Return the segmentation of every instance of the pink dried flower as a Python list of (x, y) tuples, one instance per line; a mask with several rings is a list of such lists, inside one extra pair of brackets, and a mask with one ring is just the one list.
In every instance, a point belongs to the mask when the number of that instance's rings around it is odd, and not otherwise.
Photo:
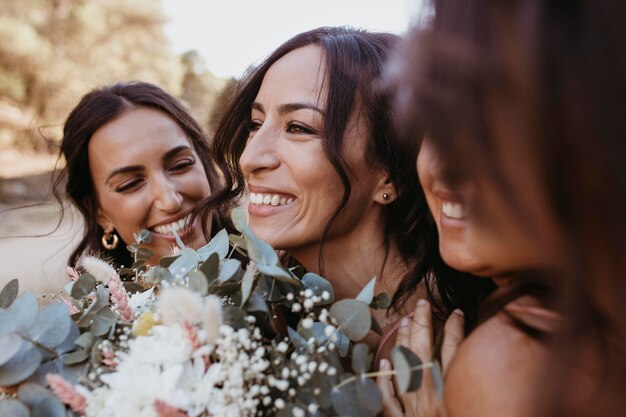
[(66, 267), (66, 271), (68, 275), (72, 281), (76, 281), (79, 277), (79, 275), (75, 268), (68, 266)]
[(162, 401), (157, 399), (155, 400), (153, 405), (156, 412), (159, 417), (187, 417), (187, 414), (183, 411), (168, 404)]
[(46, 380), (54, 394), (58, 397), (60, 401), (69, 406), (71, 410), (79, 414), (85, 414), (87, 402), (84, 397), (76, 391), (75, 387), (58, 374), (46, 374)]
[(184, 332), (192, 347), (193, 352), (201, 346), (201, 345), (198, 339), (198, 333), (196, 328), (192, 324), (187, 321), (183, 321), (182, 326)]
[(119, 275), (115, 274), (111, 278), (108, 283), (108, 287), (110, 291), (110, 295), (113, 305), (115, 309), (120, 315), (123, 320), (128, 321), (134, 321), (134, 315), (132, 310), (129, 304), (129, 297), (123, 285)]
[(116, 357), (116, 355), (113, 349), (109, 347), (108, 347), (103, 350), (103, 358), (102, 363), (107, 366), (111, 368), (116, 368), (117, 366), (117, 362), (115, 361)]

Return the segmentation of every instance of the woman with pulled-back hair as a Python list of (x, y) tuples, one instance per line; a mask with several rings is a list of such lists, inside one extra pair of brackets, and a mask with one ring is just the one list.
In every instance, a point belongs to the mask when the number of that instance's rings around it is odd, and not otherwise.
[[(435, 16), (431, 27), (414, 30), (405, 41), (397, 60), (399, 119), (404, 129), (426, 129), (427, 135), (418, 159), (418, 171), (425, 188), (438, 183), (451, 191), (445, 195), (433, 193), (433, 206), (448, 204), (438, 232), (447, 243), (463, 249), (484, 264), (484, 272), (505, 278), (485, 307), (482, 321), (460, 346), (447, 371), (444, 395), (445, 414), (455, 416), (626, 416), (626, 304), (626, 257), (626, 182), (626, 120), (621, 116), (622, 98), (626, 93), (626, 52), (622, 46), (626, 36), (626, 3), (606, 0), (565, 2), (531, 1), (435, 1)], [(401, 403), (388, 401), (387, 415), (422, 416), (429, 397), (423, 393), (404, 395)], [(411, 329), (411, 347), (418, 352), (428, 351), (430, 340), (417, 329)], [(456, 262), (442, 251), (445, 262)]]
[(66, 165), (56, 182), (57, 187), (66, 178), (66, 194), (81, 214), (85, 222), (84, 236), (70, 257), (69, 264), (74, 266), (83, 254), (98, 253), (109, 258), (119, 266), (133, 264), (126, 246), (134, 242), (134, 235), (147, 228), (151, 233), (153, 241), (142, 244), (154, 253), (149, 263), (154, 264), (160, 257), (168, 255), (176, 245), (174, 230), (189, 247), (196, 248), (205, 244), (212, 233), (219, 231), (225, 223), (219, 210), (213, 213), (207, 223), (192, 222), (192, 214), (220, 183), (205, 136), (200, 127), (178, 100), (157, 86), (143, 82), (119, 83), (94, 90), (84, 96), (70, 114), (64, 126), (61, 149)]
[[(419, 183), (413, 173), (417, 144), (401, 141), (392, 126), (391, 111), (392, 90), (384, 87), (386, 61), (399, 38), (395, 35), (340, 27), (316, 29), (297, 35), (280, 46), (244, 80), (219, 126), (213, 140), (212, 151), (225, 175), (225, 188), (215, 192), (212, 198), (215, 205), (238, 201), (247, 193), (250, 226), (257, 235), (277, 249), (286, 251), (307, 271), (321, 274), (332, 282), (336, 299), (355, 297), (373, 276), (378, 276), (376, 292), (385, 291), (394, 298), (390, 311), (374, 313), (385, 334), (382, 338), (370, 333), (366, 340), (382, 357), (388, 355), (399, 319), (410, 313), (418, 298), (431, 296), (444, 318), (455, 308), (464, 308), (472, 322), (478, 295), (488, 290), (474, 281), (474, 288), (462, 275), (456, 274), (438, 262), (436, 236)], [(448, 273), (450, 281), (434, 279)]]

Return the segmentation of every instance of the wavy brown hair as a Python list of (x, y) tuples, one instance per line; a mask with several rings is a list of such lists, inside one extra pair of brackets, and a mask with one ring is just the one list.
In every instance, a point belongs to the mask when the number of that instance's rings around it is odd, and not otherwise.
[[(562, 2), (547, 0), (440, 0), (434, 2), (435, 17), (427, 28), (416, 29), (408, 36), (398, 60), (399, 76), (405, 87), (398, 96), (400, 123), (406, 131), (418, 126), (426, 129), (449, 167), (461, 168), (463, 175), (476, 178), (486, 175), (493, 179), (509, 205), (511, 215), (532, 234), (539, 226), (523, 211), (530, 194), (516, 192), (515, 180), (533, 174), (535, 191), (545, 199), (546, 215), (554, 221), (562, 242), (557, 249), (560, 273), (529, 274), (500, 299), (500, 307), (513, 297), (528, 294), (551, 303), (568, 318), (555, 341), (558, 382), (548, 412), (552, 415), (564, 415), (563, 400), (569, 391), (561, 388), (577, 368), (590, 338), (601, 345), (598, 350), (603, 362), (598, 380), (601, 393), (592, 415), (626, 415), (623, 393), (626, 387), (626, 256), (626, 118), (622, 116), (626, 91), (626, 24), (626, 2), (606, 0), (575, 0)], [(511, 174), (501, 150), (519, 149), (518, 158), (523, 158), (525, 170)], [(509, 134), (502, 134), (502, 125), (511, 128)], [(549, 286), (550, 279), (556, 279), (557, 285)], [(583, 416), (589, 410), (575, 410)]]

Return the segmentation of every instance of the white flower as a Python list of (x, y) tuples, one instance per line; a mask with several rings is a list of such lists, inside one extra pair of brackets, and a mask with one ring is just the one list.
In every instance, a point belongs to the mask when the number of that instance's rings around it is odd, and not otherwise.
[(165, 289), (160, 295), (159, 300), (159, 311), (162, 322), (166, 325), (178, 323), (185, 321), (191, 324), (197, 324), (202, 322), (203, 318), (203, 301), (201, 296), (197, 293), (184, 288), (175, 287)]
[(210, 295), (204, 299), (204, 303), (202, 317), (202, 323), (203, 327), (206, 332), (206, 343), (214, 344), (218, 339), (220, 334), (219, 330), (222, 323), (222, 300), (216, 296)]
[(129, 300), (129, 304), (132, 309), (135, 316), (139, 316), (139, 314), (146, 305), (151, 302), (154, 298), (153, 291), (154, 287), (152, 287), (147, 290), (142, 292), (137, 292), (131, 295)]
[(81, 266), (90, 274), (95, 277), (97, 281), (107, 284), (112, 277), (117, 275), (116, 270), (108, 263), (96, 257), (92, 256), (84, 256), (80, 261)]

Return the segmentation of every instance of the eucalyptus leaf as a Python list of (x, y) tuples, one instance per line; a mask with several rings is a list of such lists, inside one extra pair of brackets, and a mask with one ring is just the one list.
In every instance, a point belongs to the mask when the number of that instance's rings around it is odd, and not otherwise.
[(13, 332), (9, 332), (0, 337), (0, 366), (6, 363), (12, 359), (20, 350), (23, 344), (26, 343), (18, 334)]
[(366, 408), (359, 397), (356, 384), (353, 382), (342, 385), (340, 388), (333, 389), (332, 394), (332, 404), (337, 415), (348, 417), (373, 417), (377, 414)]
[(220, 256), (215, 252), (210, 254), (206, 261), (200, 265), (199, 269), (205, 276), (210, 285), (218, 278), (219, 274)]
[(307, 340), (298, 333), (297, 331), (290, 327), (288, 327), (288, 333), (289, 337), (294, 345), (294, 347), (301, 349), (307, 349), (308, 345)]
[[(21, 294), (5, 311), (10, 319), (10, 323), (6, 323), (7, 327), (20, 331), (26, 331), (31, 327), (36, 319), (38, 312), (38, 303), (34, 294), (30, 291)], [(5, 326), (0, 325), (0, 328)]]
[(331, 304), (334, 302), (334, 293), (332, 285), (329, 281), (322, 277), (314, 273), (309, 272), (304, 274), (301, 279), (302, 284), (313, 291), (315, 295), (321, 297), (324, 291), (328, 292), (331, 297), (327, 300), (323, 300), (319, 303), (320, 305)]
[(435, 390), (437, 400), (441, 400), (443, 396), (443, 389), (444, 387), (441, 367), (438, 361), (434, 360), (431, 370), (433, 381), (433, 383)]
[(247, 251), (250, 259), (256, 263), (258, 268), (260, 265), (266, 266), (277, 266), (279, 262), (278, 256), (272, 247), (268, 244), (260, 240), (249, 230), (243, 233), (246, 237), (247, 246), (248, 250)]
[(238, 231), (243, 233), (243, 229), (244, 230), (248, 228), (247, 223), (247, 218), (245, 213), (245, 209), (241, 207), (235, 207), (231, 212), (231, 219), (235, 227)]
[(383, 335), (383, 331), (378, 322), (372, 317), (371, 328), (372, 331), (381, 336)]
[(63, 363), (67, 365), (71, 365), (81, 363), (85, 361), (90, 355), (90, 350), (81, 349), (80, 350), (63, 355)]
[(0, 385), (7, 386), (16, 384), (26, 379), (34, 373), (42, 362), (42, 355), (38, 349), (31, 345), (25, 345), (17, 354), (12, 357), (10, 361), (0, 367)]
[(240, 248), (244, 250), (247, 250), (247, 246), (246, 242), (244, 238), (238, 235), (232, 234), (229, 235), (229, 240), (232, 245)]
[(204, 296), (208, 291), (208, 284), (207, 280), (205, 276), (202, 272), (198, 271), (192, 271), (188, 277), (188, 285), (189, 289), (200, 294)]
[(134, 238), (137, 243), (151, 243), (152, 239), (152, 235), (150, 231), (146, 229), (142, 229), (139, 234), (133, 234)]
[(19, 400), (25, 403), (28, 407), (33, 408), (38, 404), (45, 399), (49, 398), (54, 397), (54, 394), (49, 390), (42, 386), (38, 384), (29, 382), (20, 385), (18, 389), (18, 396)]
[(393, 367), (396, 372), (395, 376), (397, 392), (400, 396), (408, 392), (417, 390), (421, 386), (423, 371), (422, 369), (414, 369), (422, 365), (421, 359), (413, 352), (409, 349), (403, 346), (395, 346), (391, 353), (391, 358), (393, 365)]
[(330, 310), (330, 314), (338, 323), (340, 328), (352, 341), (356, 341), (360, 340), (367, 335), (371, 326), (371, 317), (368, 306), (362, 301), (351, 299), (343, 299), (333, 304)]
[(219, 285), (209, 285), (208, 292), (209, 294), (216, 295), (222, 297), (229, 296), (235, 293), (240, 290), (240, 283), (236, 282), (229, 282)]
[(138, 270), (146, 266), (147, 262), (145, 261), (151, 257), (147, 257), (142, 259), (141, 258), (134, 262), (131, 268), (132, 269), (138, 269)]
[(60, 354), (66, 353), (75, 348), (75, 341), (80, 337), (80, 331), (76, 323), (72, 319), (70, 326), (70, 331), (68, 335), (64, 341), (59, 345), (55, 347), (55, 351)]
[(229, 240), (228, 233), (226, 229), (222, 229), (213, 237), (209, 243), (197, 250), (198, 254), (202, 261), (207, 260), (209, 256), (213, 253), (217, 253), (220, 259), (224, 258), (228, 255), (229, 247)]
[(0, 417), (30, 417), (30, 411), (25, 404), (20, 401), (13, 399), (0, 399)]
[(66, 417), (66, 410), (64, 405), (55, 397), (51, 397), (45, 399), (38, 404), (32, 411), (31, 417)]
[(359, 376), (356, 381), (357, 397), (362, 406), (375, 416), (379, 414), (382, 409), (382, 395), (380, 390), (374, 381), (374, 380), (367, 378), (363, 376)]
[(147, 248), (141, 247), (136, 251), (136, 256), (138, 260), (147, 260), (153, 257), (154, 256), (154, 252)]
[(219, 277), (219, 282), (224, 283), (232, 279), (239, 270), (241, 263), (238, 259), (227, 259), (223, 264), (220, 270)]
[(55, 302), (48, 305), (39, 311), (34, 325), (29, 329), (27, 333), (30, 338), (40, 344), (49, 348), (53, 348), (61, 344), (70, 333), (72, 321), (70, 317), (69, 312), (66, 305), (60, 302)]
[(79, 346), (84, 349), (91, 349), (96, 339), (94, 335), (90, 332), (86, 332), (82, 334), (74, 341), (74, 344)]
[(368, 283), (360, 292), (356, 298), (357, 300), (361, 301), (367, 305), (369, 305), (372, 301), (374, 297), (374, 292), (376, 281), (376, 277), (373, 277)]
[(177, 244), (181, 249), (185, 249), (186, 247), (183, 242), (179, 235), (178, 234), (176, 230), (173, 230), (173, 233), (175, 237)]
[(168, 268), (169, 271), (173, 277), (184, 276), (191, 271), (195, 269), (198, 263), (199, 258), (196, 252), (192, 249), (187, 248), (183, 248), (180, 255)]
[(168, 268), (178, 257), (178, 255), (173, 255), (171, 256), (165, 256), (160, 258), (159, 261), (159, 266), (164, 268)]
[(246, 309), (249, 313), (256, 312), (269, 313), (269, 310), (266, 301), (254, 290), (247, 301), (246, 305)]
[[(129, 245), (126, 246), (127, 251), (131, 252), (129, 253), (134, 253), (139, 249), (139, 245), (136, 243)], [(136, 240), (137, 239), (137, 235), (135, 235)]]
[(249, 298), (251, 294), (254, 286), (255, 267), (251, 262), (246, 269), (241, 282), (241, 306), (245, 305)]
[(264, 274), (272, 277), (286, 283), (297, 286), (301, 285), (300, 281), (292, 276), (289, 272), (285, 271), (281, 266), (275, 265), (257, 264), (256, 266), (259, 271)]
[(13, 279), (7, 283), (4, 287), (0, 293), (0, 308), (8, 308), (13, 302), (17, 297), (19, 290), (19, 284), (17, 279)]
[(88, 273), (84, 273), (75, 281), (72, 287), (70, 295), (75, 299), (81, 299), (87, 296), (96, 288), (97, 282), (96, 278), (92, 275)]
[(145, 291), (145, 289), (143, 285), (133, 282), (123, 282), (124, 289), (126, 290), (128, 294), (133, 294), (138, 292), (140, 293), (144, 291)]
[(228, 325), (236, 329), (243, 328), (247, 326), (247, 322), (245, 319), (246, 316), (244, 311), (237, 307), (233, 306), (223, 306), (223, 322)]
[(370, 366), (372, 360), (372, 356), (369, 351), (369, 347), (364, 343), (358, 343), (353, 347), (352, 354), (352, 368), (355, 373), (359, 374), (363, 374), (367, 372)]
[(378, 293), (374, 298), (370, 305), (371, 308), (376, 309), (385, 310), (389, 308), (391, 304), (391, 300), (388, 294), (386, 293)]

